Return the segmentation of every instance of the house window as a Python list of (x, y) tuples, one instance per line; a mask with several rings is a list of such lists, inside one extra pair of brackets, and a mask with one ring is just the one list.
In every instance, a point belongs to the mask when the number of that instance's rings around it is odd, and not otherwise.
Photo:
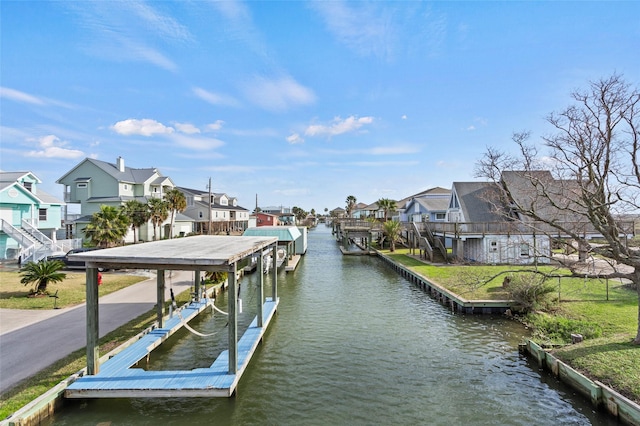
[(23, 187), (30, 192), (32, 192), (32, 183), (30, 182), (23, 182)]
[(435, 218), (437, 220), (445, 220), (446, 213), (436, 213)]
[(45, 208), (40, 208), (39, 211), (39, 220), (44, 221), (48, 220), (47, 219), (47, 209)]
[(529, 255), (529, 245), (526, 243), (522, 243), (520, 246), (520, 253), (521, 257), (528, 257)]
[(497, 241), (491, 241), (490, 244), (490, 251), (493, 252), (497, 252), (498, 250), (498, 246)]
[(199, 212), (199, 218), (203, 218), (203, 213), (201, 212)]
[(124, 190), (128, 190), (128, 185), (126, 184), (124, 184), (123, 187)]
[(77, 183), (77, 188), (87, 188), (87, 183)]

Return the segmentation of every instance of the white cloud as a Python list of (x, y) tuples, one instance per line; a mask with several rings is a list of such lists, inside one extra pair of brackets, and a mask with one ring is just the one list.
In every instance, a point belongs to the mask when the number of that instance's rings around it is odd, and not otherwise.
[(211, 92), (199, 87), (193, 87), (192, 90), (193, 94), (202, 100), (213, 105), (237, 107), (241, 104), (234, 98), (230, 96), (225, 95)]
[(285, 111), (295, 106), (313, 104), (316, 100), (316, 95), (312, 90), (303, 86), (290, 77), (285, 77), (278, 79), (269, 79), (262, 77), (255, 77), (242, 88), (247, 99), (254, 104), (266, 110), (276, 112), (281, 111)]
[(128, 119), (116, 123), (110, 128), (117, 133), (123, 135), (140, 135), (144, 136), (163, 135), (171, 134), (175, 131), (172, 127), (168, 127), (152, 119), (144, 119), (140, 120), (136, 119)]
[(285, 139), (291, 144), (297, 144), (304, 143), (304, 139), (297, 133), (294, 133), (289, 136)]
[(0, 87), (0, 98), (4, 98), (9, 99), (14, 101), (27, 103), (39, 105), (44, 105), (45, 103), (43, 100), (35, 96), (16, 90), (4, 87)]
[(26, 157), (53, 158), (76, 159), (84, 156), (83, 152), (79, 150), (65, 148), (66, 142), (61, 141), (56, 135), (49, 135), (35, 140), (39, 146), (40, 150), (33, 150), (26, 153)]
[(213, 149), (218, 148), (224, 145), (224, 142), (218, 139), (212, 138), (195, 137), (178, 134), (170, 135), (170, 139), (175, 143), (183, 147), (195, 150), (201, 150), (201, 151)]
[(175, 122), (174, 125), (176, 129), (177, 130), (182, 133), (189, 134), (197, 134), (201, 133), (200, 129), (199, 129), (195, 126), (189, 123), (179, 123)]
[(217, 120), (213, 123), (211, 123), (206, 126), (207, 129), (211, 131), (217, 131), (222, 129), (224, 122), (223, 120)]
[(342, 118), (336, 117), (331, 124), (327, 125), (314, 124), (307, 127), (304, 134), (308, 136), (325, 136), (330, 137), (358, 130), (363, 126), (374, 122), (374, 118), (369, 116), (363, 117), (350, 116), (343, 120)]
[(407, 120), (408, 118), (406, 114), (404, 115), (402, 115), (401, 118), (403, 120)]

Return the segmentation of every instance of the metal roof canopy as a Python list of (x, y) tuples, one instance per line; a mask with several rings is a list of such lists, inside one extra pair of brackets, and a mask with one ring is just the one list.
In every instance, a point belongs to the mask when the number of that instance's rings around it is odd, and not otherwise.
[(229, 266), (246, 257), (256, 252), (260, 252), (269, 246), (278, 242), (276, 237), (224, 236), (207, 236), (203, 235), (157, 241), (86, 252), (69, 255), (70, 260), (85, 261), (88, 268), (133, 269), (185, 270), (204, 271), (228, 271)]
[[(190, 237), (157, 241), (72, 254), (69, 259), (86, 262), (86, 283), (87, 375), (99, 374), (99, 356), (98, 345), (99, 337), (98, 268), (154, 269), (158, 270), (156, 287), (157, 297), (156, 309), (158, 329), (163, 327), (165, 292), (165, 270), (183, 270), (196, 271), (194, 286), (198, 295), (199, 277), (200, 271), (228, 271), (228, 291), (232, 296), (228, 298), (229, 337), (229, 374), (236, 374), (238, 370), (238, 350), (237, 327), (238, 323), (237, 266), (237, 262), (257, 252), (263, 253), (266, 248), (271, 247), (274, 260), (277, 254), (277, 237), (216, 236), (194, 236)], [(277, 268), (273, 268), (272, 288), (273, 300), (277, 302)], [(258, 317), (261, 323), (263, 310), (262, 279), (260, 279)], [(258, 266), (262, 266), (262, 256)]]
[(243, 235), (256, 237), (257, 236), (273, 236), (277, 237), (278, 241), (283, 242), (290, 242), (294, 241), (299, 238), (302, 234), (296, 226), (261, 226), (259, 227), (251, 227), (245, 230)]

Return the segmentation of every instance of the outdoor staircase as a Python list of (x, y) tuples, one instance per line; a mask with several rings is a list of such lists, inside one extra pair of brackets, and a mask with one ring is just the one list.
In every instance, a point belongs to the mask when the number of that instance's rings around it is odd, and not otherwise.
[(32, 261), (37, 262), (51, 255), (66, 252), (63, 244), (58, 243), (52, 240), (26, 220), (22, 220), (21, 228), (17, 228), (2, 219), (1, 222), (1, 230), (17, 242), (20, 248), (19, 256), (20, 262)]
[(419, 248), (425, 252), (425, 255), (430, 262), (446, 262), (448, 257), (446, 248), (441, 240), (435, 237), (428, 227), (426, 227), (421, 231), (416, 224), (416, 222), (411, 222), (413, 230), (418, 238), (418, 242)]

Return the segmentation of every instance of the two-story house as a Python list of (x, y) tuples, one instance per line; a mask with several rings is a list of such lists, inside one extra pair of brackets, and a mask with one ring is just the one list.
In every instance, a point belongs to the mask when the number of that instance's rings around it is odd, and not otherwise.
[[(85, 235), (83, 230), (90, 221), (92, 214), (99, 211), (102, 205), (120, 207), (130, 200), (137, 200), (145, 204), (152, 198), (158, 198), (162, 199), (167, 190), (176, 187), (170, 178), (162, 175), (157, 168), (133, 168), (126, 166), (123, 157), (118, 157), (115, 163), (111, 163), (91, 158), (87, 158), (83, 160), (55, 182), (64, 185), (64, 194), (66, 203), (80, 203), (81, 217), (75, 221), (74, 235), (79, 236)], [(153, 225), (149, 222), (140, 227), (137, 238), (143, 241), (149, 241), (153, 239)], [(175, 219), (180, 232), (191, 230), (191, 223), (184, 225), (184, 218)], [(166, 228), (170, 221), (169, 217), (161, 227), (159, 239), (169, 234)], [(133, 233), (129, 232), (124, 241), (133, 242)], [(179, 233), (174, 231), (174, 236)]]
[(200, 234), (208, 234), (211, 228), (211, 234), (222, 234), (241, 233), (245, 231), (248, 227), (250, 212), (246, 208), (239, 206), (236, 197), (231, 197), (224, 193), (210, 193), (206, 191), (199, 190), (182, 187), (177, 187), (185, 196), (187, 203), (187, 207), (183, 214), (191, 219), (194, 224), (193, 232)]
[(1, 223), (0, 240), (0, 257), (4, 259), (39, 260), (54, 253), (73, 248), (73, 242), (64, 242), (70, 246), (64, 247), (62, 241), (58, 242), (56, 233), (62, 228), (63, 211), (65, 203), (61, 200), (43, 191), (39, 186), (42, 182), (33, 172), (0, 172), (0, 219)]

